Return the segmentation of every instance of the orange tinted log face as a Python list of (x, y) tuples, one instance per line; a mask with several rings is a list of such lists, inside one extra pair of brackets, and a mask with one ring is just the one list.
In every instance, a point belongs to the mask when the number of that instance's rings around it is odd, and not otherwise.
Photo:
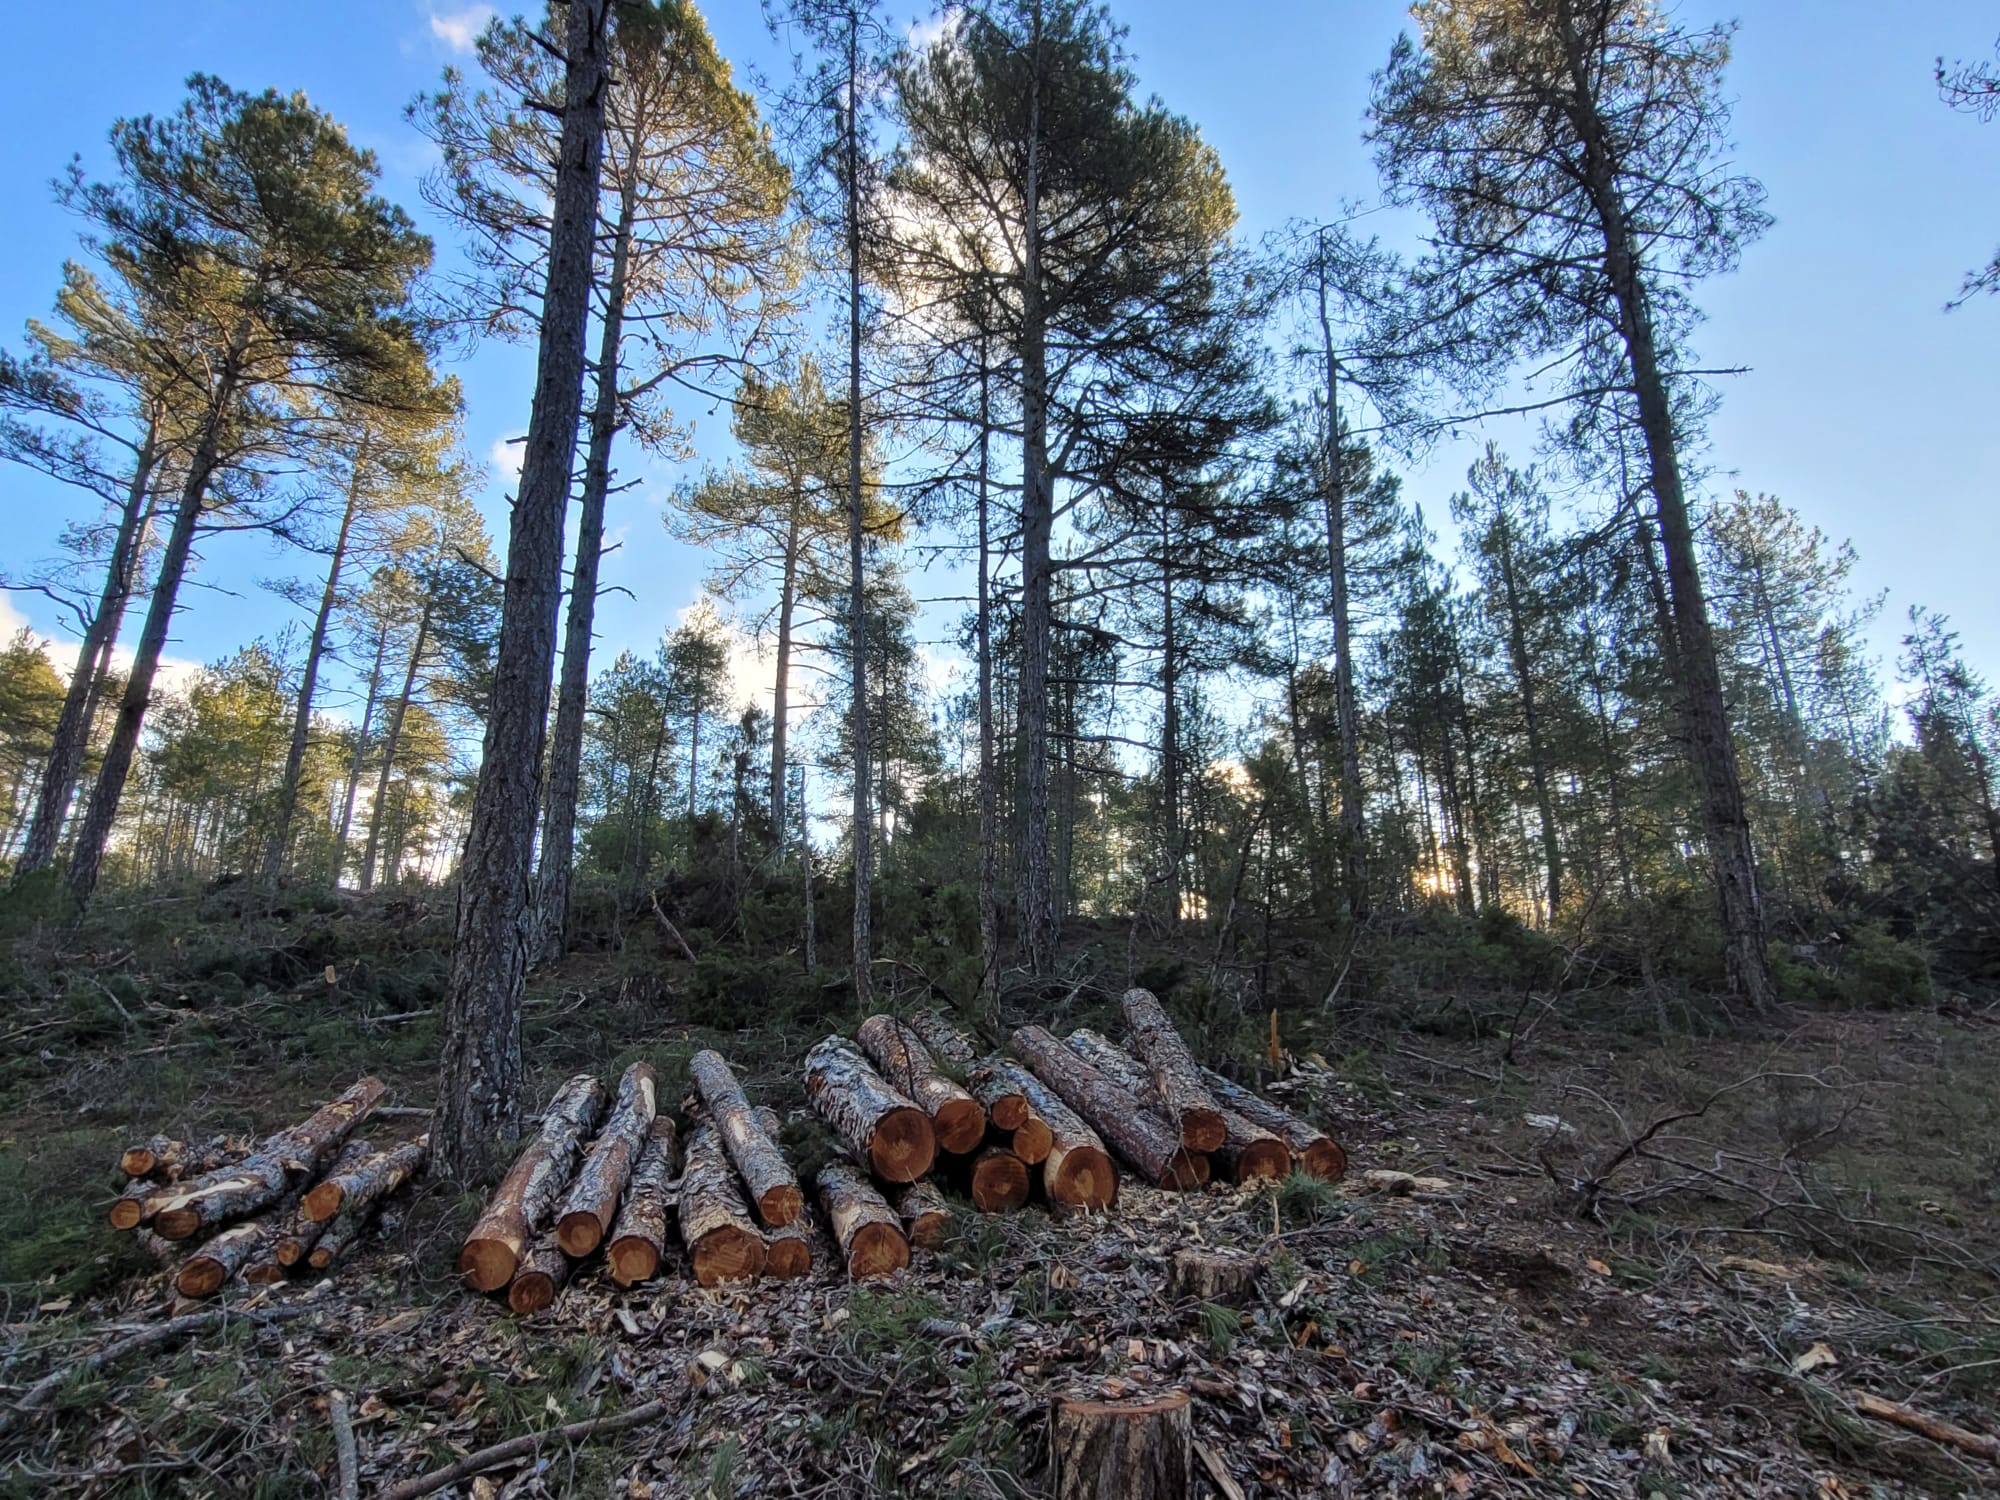
[(850, 1278), (858, 1280), (884, 1277), (906, 1267), (910, 1258), (909, 1245), (905, 1236), (892, 1226), (882, 1223), (871, 1223), (860, 1226), (852, 1237), (848, 1250), (848, 1266)]
[(930, 1121), (919, 1109), (899, 1105), (885, 1114), (877, 1124), (869, 1145), (870, 1163), (877, 1176), (894, 1183), (912, 1183), (929, 1171), (935, 1159), (935, 1138)]
[(734, 1227), (725, 1227), (710, 1232), (692, 1248), (691, 1257), (697, 1282), (702, 1286), (711, 1287), (730, 1281), (756, 1278), (764, 1269), (767, 1249), (760, 1235)]

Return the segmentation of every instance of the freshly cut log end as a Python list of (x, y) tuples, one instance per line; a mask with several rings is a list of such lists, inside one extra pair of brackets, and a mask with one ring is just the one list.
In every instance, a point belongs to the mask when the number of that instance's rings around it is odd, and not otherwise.
[(581, 1258), (596, 1249), (608, 1231), (656, 1113), (656, 1073), (650, 1062), (636, 1061), (623, 1074), (612, 1112), (595, 1140), (591, 1144), (557, 1211), (556, 1242), (566, 1254)]
[(933, 1250), (942, 1244), (951, 1227), (951, 1210), (936, 1186), (927, 1180), (905, 1186), (893, 1197), (893, 1205), (904, 1226), (906, 1235), (912, 1246)]
[(1030, 1113), (1013, 1132), (1011, 1139), (1012, 1152), (1027, 1165), (1038, 1165), (1046, 1159), (1054, 1143), (1053, 1134), (1046, 1122)]
[(933, 1129), (938, 1147), (951, 1154), (966, 1155), (978, 1149), (984, 1138), (988, 1118), (985, 1108), (969, 1096), (962, 1099), (955, 1098), (942, 1101), (932, 1116)]
[(278, 1284), (286, 1280), (287, 1265), (273, 1255), (255, 1260), (242, 1271), (242, 1279), (247, 1285), (258, 1286)]
[(1303, 1170), (1326, 1181), (1338, 1181), (1346, 1174), (1347, 1162), (1345, 1150), (1335, 1141), (1268, 1098), (1209, 1069), (1203, 1069), (1203, 1080), (1219, 1105), (1285, 1140)]
[(203, 1298), (213, 1295), (234, 1275), (259, 1257), (270, 1235), (271, 1223), (268, 1218), (258, 1218), (235, 1225), (212, 1237), (180, 1266), (173, 1282), (178, 1293), (188, 1298)]
[(675, 1205), (669, 1200), (668, 1185), (675, 1175), (677, 1156), (676, 1128), (671, 1117), (662, 1115), (654, 1118), (645, 1148), (636, 1167), (606, 1249), (606, 1265), (615, 1283), (626, 1288), (654, 1276), (665, 1257), (670, 1222)]
[(909, 1242), (895, 1212), (859, 1169), (845, 1162), (831, 1162), (821, 1169), (817, 1181), (820, 1199), (834, 1237), (841, 1250), (851, 1279), (862, 1280), (890, 1275), (910, 1264)]
[(985, 1109), (994, 1127), (1003, 1131), (1018, 1131), (1033, 1117), (1027, 1101), (1009, 1081), (1003, 1070), (996, 1069), (997, 1058), (988, 1058), (973, 1067), (967, 1076), (967, 1088)]
[(995, 1146), (984, 1149), (973, 1162), (970, 1181), (970, 1195), (976, 1208), (985, 1213), (1006, 1213), (1016, 1211), (1026, 1203), (1030, 1190), (1030, 1176), (1027, 1164), (1015, 1153), (1002, 1147)]
[(975, 1150), (983, 1139), (986, 1123), (986, 1109), (968, 1090), (944, 1075), (920, 1035), (910, 1026), (884, 1013), (868, 1017), (857, 1030), (856, 1040), (890, 1087), (922, 1109), (931, 1121), (937, 1146), (950, 1153), (962, 1155)]
[(1260, 1138), (1249, 1141), (1239, 1149), (1229, 1146), (1221, 1154), (1231, 1165), (1233, 1180), (1239, 1184), (1257, 1180), (1277, 1180), (1287, 1176), (1292, 1168), (1292, 1154), (1283, 1141), (1267, 1133)]
[(802, 1215), (794, 1223), (766, 1231), (767, 1244), (764, 1274), (775, 1280), (802, 1279), (811, 1273), (814, 1258), (809, 1218)]
[(1179, 1130), (1182, 1144), (1191, 1151), (1206, 1153), (1220, 1149), (1226, 1138), (1226, 1128), (1216, 1101), (1210, 1095), (1203, 1080), (1201, 1067), (1152, 992), (1134, 987), (1124, 995), (1122, 1006), (1137, 1054), (1150, 1072), (1161, 1109)]
[(686, 1245), (698, 1284), (711, 1287), (727, 1281), (755, 1278), (763, 1272), (766, 1258), (765, 1240), (756, 1227), (714, 1124), (705, 1118), (690, 1133), (679, 1201), (681, 1237)]
[(112, 1204), (107, 1215), (108, 1224), (113, 1230), (126, 1231), (134, 1230), (152, 1216), (155, 1206), (147, 1202), (160, 1193), (159, 1189), (143, 1181), (133, 1181)]
[(185, 1154), (189, 1148), (185, 1142), (163, 1135), (154, 1137), (145, 1143), (127, 1148), (120, 1156), (119, 1169), (129, 1178), (151, 1177), (156, 1171), (164, 1171), (169, 1163)]
[[(1108, 1209), (1116, 1199), (1118, 1172), (1098, 1135), (1040, 1078), (1015, 1063), (999, 1061), (993, 1067), (1025, 1099), (1033, 1115), (1049, 1137), (1039, 1152), (1044, 1192), (1051, 1201), (1061, 1206), (1092, 1211)], [(1025, 1139), (1031, 1127), (1025, 1126), (1014, 1135), (1016, 1155), (1037, 1145)]]
[[(1139, 1062), (1098, 1032), (1079, 1027), (1065, 1039), (1065, 1044), (1087, 1064), (1133, 1097), (1136, 1106), (1161, 1125), (1170, 1141), (1180, 1138), (1181, 1133), (1160, 1107), (1157, 1087)], [(1185, 1191), (1209, 1183), (1212, 1169), (1208, 1156), (1182, 1144), (1169, 1158), (1165, 1177), (1158, 1179), (1163, 1186)], [(1256, 1134), (1246, 1123), (1245, 1130)]]
[(552, 1235), (546, 1235), (534, 1246), (523, 1259), (508, 1288), (508, 1306), (517, 1316), (528, 1316), (551, 1307), (569, 1279), (571, 1263)]
[(703, 1049), (689, 1061), (689, 1076), (719, 1134), (729, 1159), (742, 1179), (759, 1218), (767, 1225), (778, 1227), (792, 1223), (803, 1209), (804, 1195), (774, 1136), (764, 1131), (745, 1093), (725, 1059), (712, 1049)]
[(809, 1101), (856, 1159), (866, 1163), (875, 1175), (895, 1184), (915, 1181), (930, 1170), (936, 1155), (935, 1135), (929, 1115), (895, 1090), (860, 1055), (836, 1037), (817, 1043), (806, 1058), (805, 1082)]
[(1344, 1149), (1330, 1138), (1321, 1136), (1310, 1143), (1299, 1155), (1299, 1164), (1308, 1174), (1326, 1181), (1339, 1181), (1344, 1178), (1347, 1168), (1347, 1158)]
[(1114, 1402), (1058, 1399), (1051, 1415), (1050, 1460), (1056, 1500), (1167, 1500), (1193, 1493), (1193, 1431), (1190, 1399), (1186, 1391), (1176, 1391), (1148, 1400)]
[(1162, 1186), (1181, 1188), (1199, 1185), (1201, 1167), (1165, 1121), (1143, 1109), (1133, 1095), (1043, 1028), (1031, 1025), (1016, 1029), (1013, 1046), (1040, 1079), (1149, 1182)]
[(372, 1149), (366, 1140), (350, 1140), (343, 1146), (339, 1155), (331, 1164), (322, 1180), (307, 1190), (300, 1203), (294, 1219), (303, 1222), (326, 1222), (338, 1212), (350, 1189), (353, 1174), (372, 1158)]
[(284, 1194), (288, 1178), (283, 1164), (273, 1156), (250, 1160), (234, 1170), (200, 1180), (158, 1202), (152, 1217), (153, 1230), (168, 1241), (185, 1241), (202, 1230), (268, 1206)]
[(492, 1292), (509, 1285), (531, 1240), (551, 1216), (577, 1166), (584, 1141), (601, 1112), (605, 1096), (602, 1085), (592, 1075), (580, 1074), (564, 1083), (546, 1110), (539, 1134), (515, 1162), (461, 1249), (457, 1267), (466, 1284), (475, 1291)]

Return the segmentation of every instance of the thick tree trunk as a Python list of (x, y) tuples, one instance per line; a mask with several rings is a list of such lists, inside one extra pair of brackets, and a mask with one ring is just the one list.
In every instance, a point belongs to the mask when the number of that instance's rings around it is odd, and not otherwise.
[(757, 1278), (764, 1269), (767, 1251), (713, 1123), (701, 1118), (690, 1130), (678, 1204), (679, 1227), (698, 1284), (712, 1287), (726, 1281)]
[(637, 205), (632, 163), (626, 163), (627, 179), (621, 181), (595, 373), (595, 394), (588, 420), (589, 438), (580, 497), (578, 538), (562, 645), (561, 672), (543, 805), (536, 911), (538, 934), (534, 962), (553, 963), (563, 955), (574, 861), (574, 837), (588, 689), (593, 625), (604, 534), (613, 442), (620, 423), (618, 388), (629, 257)]
[(556, 1216), (556, 1241), (566, 1253), (581, 1258), (596, 1249), (610, 1227), (637, 1160), (649, 1136), (656, 1113), (656, 1075), (651, 1063), (639, 1060), (626, 1068), (611, 1115), (589, 1148), (575, 1177), (571, 1182)]
[(1159, 1397), (1130, 1401), (1059, 1399), (1053, 1408), (1050, 1426), (1050, 1461), (1055, 1500), (1177, 1500), (1194, 1492), (1193, 1429), (1188, 1392), (1176, 1390)]
[(1011, 1041), (1014, 1049), (1034, 1073), (1085, 1121), (1129, 1164), (1155, 1185), (1184, 1190), (1199, 1186), (1202, 1179), (1197, 1153), (1188, 1150), (1167, 1123), (1142, 1111), (1137, 1100), (1038, 1025), (1018, 1028)]
[(557, 1242), (554, 1231), (549, 1231), (540, 1236), (524, 1256), (507, 1289), (509, 1309), (518, 1316), (529, 1316), (553, 1306), (570, 1277), (572, 1262)]
[(849, 561), (850, 729), (853, 778), (851, 829), (854, 889), (851, 954), (852, 981), (858, 1006), (866, 1011), (872, 1004), (872, 861), (869, 795), (871, 769), (867, 697), (863, 479), (865, 428), (862, 377), (862, 251), (859, 102), (861, 81), (859, 12), (848, 17), (846, 90), (843, 135), (845, 208), (843, 227), (847, 250), (848, 424), (847, 484)]
[(720, 1134), (729, 1158), (742, 1178), (760, 1220), (767, 1226), (780, 1227), (794, 1223), (804, 1208), (804, 1199), (798, 1181), (772, 1134), (766, 1132), (724, 1057), (706, 1048), (689, 1060), (689, 1077)]
[(986, 1147), (973, 1158), (969, 1180), (969, 1195), (977, 1209), (984, 1213), (1010, 1213), (1027, 1203), (1031, 1186), (1028, 1165), (1017, 1153), (1005, 1147), (995, 1145)]
[(971, 1093), (945, 1075), (915, 1029), (884, 1013), (866, 1018), (856, 1032), (857, 1041), (891, 1087), (917, 1104), (929, 1116), (939, 1148), (959, 1156), (975, 1150), (984, 1138), (987, 1121), (986, 1110)]
[(1228, 1306), (1241, 1304), (1253, 1287), (1263, 1262), (1255, 1255), (1185, 1248), (1172, 1253), (1162, 1290), (1164, 1298), (1171, 1303), (1212, 1303)]
[(1335, 1141), (1266, 1098), (1210, 1070), (1204, 1069), (1204, 1082), (1218, 1102), (1253, 1125), (1279, 1136), (1290, 1148), (1300, 1165), (1309, 1175), (1337, 1182), (1346, 1172), (1346, 1153)]
[[(1117, 1169), (1098, 1134), (1042, 1079), (1016, 1063), (1003, 1062), (995, 1066), (1026, 1099), (1035, 1120), (1048, 1135), (1048, 1144), (1039, 1161), (1046, 1195), (1053, 1203), (1092, 1211), (1109, 1209), (1116, 1200), (1118, 1181)], [(1028, 1163), (1032, 1159), (1023, 1153), (1028, 1129), (1024, 1126), (1014, 1137), (1016, 1154)]]
[(669, 1229), (678, 1205), (669, 1188), (677, 1172), (677, 1132), (671, 1115), (656, 1115), (607, 1243), (605, 1258), (610, 1277), (622, 1287), (629, 1287), (655, 1275), (666, 1254)]
[(465, 1183), (482, 1175), (498, 1142), (518, 1133), (521, 1089), (520, 1003), (531, 932), (531, 870), (562, 572), (564, 518), (573, 474), (589, 309), (608, 73), (606, 23), (610, 0), (572, 0), (568, 8), (563, 116), (534, 400), (518, 496), (512, 512), (503, 613), (480, 772), (459, 872), (458, 912), (449, 979), (433, 1141), (438, 1168), (445, 1179)]
[(15, 864), (15, 878), (53, 863), (74, 791), (85, 762), (101, 673), (119, 631), (134, 588), (151, 514), (151, 484), (158, 462), (156, 419), (139, 447), (97, 605), (86, 626), (41, 775), (25, 841)]
[(990, 373), (986, 340), (982, 335), (980, 350), (979, 463), (977, 502), (977, 584), (976, 619), (978, 743), (978, 896), (980, 912), (981, 971), (979, 993), (989, 1007), (997, 998), (999, 985), (997, 866), (998, 829), (991, 626), (990, 533), (990, 448), (991, 444)]
[(860, 1169), (848, 1163), (833, 1161), (821, 1168), (815, 1180), (821, 1205), (852, 1280), (861, 1280), (886, 1276), (909, 1265), (910, 1245), (897, 1215)]
[(1125, 993), (1121, 1006), (1138, 1055), (1149, 1071), (1162, 1112), (1177, 1131), (1181, 1143), (1191, 1151), (1210, 1152), (1221, 1146), (1226, 1133), (1219, 1111), (1202, 1082), (1200, 1066), (1157, 1000), (1148, 990), (1134, 988)]
[(427, 580), (425, 597), (404, 675), (402, 691), (392, 706), (382, 748), (375, 792), (370, 806), (368, 831), (363, 853), (359, 885), (364, 892), (372, 889), (376, 876), (377, 856), (388, 803), (393, 769), (409, 707), (424, 657), (434, 613), (435, 599)]
[(529, 1243), (552, 1216), (580, 1160), (586, 1141), (603, 1109), (606, 1091), (594, 1076), (581, 1073), (568, 1080), (551, 1100), (536, 1138), (517, 1159), (465, 1241), (458, 1260), (458, 1270), (468, 1286), (479, 1292), (493, 1292), (509, 1284)]
[(831, 1127), (855, 1160), (889, 1182), (912, 1182), (930, 1170), (936, 1153), (935, 1135), (928, 1114), (884, 1081), (861, 1055), (840, 1038), (828, 1038), (815, 1045), (805, 1059), (805, 1090), (812, 1107)]
[(942, 1244), (951, 1227), (951, 1211), (942, 1194), (932, 1182), (926, 1180), (906, 1185), (892, 1194), (891, 1203), (904, 1227), (910, 1245), (917, 1248), (936, 1249)]

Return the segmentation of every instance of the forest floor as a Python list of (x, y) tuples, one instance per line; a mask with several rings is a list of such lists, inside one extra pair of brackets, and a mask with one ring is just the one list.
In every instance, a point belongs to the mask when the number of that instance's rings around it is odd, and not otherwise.
[[(1021, 1496), (1045, 1493), (1045, 1416), (1052, 1396), (1190, 1389), (1205, 1483), (1213, 1495), (2000, 1495), (2000, 1466), (1857, 1414), (1855, 1396), (1871, 1392), (1990, 1435), (2000, 1429), (2000, 1019), (1969, 1005), (1891, 1013), (1795, 1012), (1726, 1028), (1645, 997), (1602, 990), (1558, 1004), (1459, 990), (1376, 1008), (1350, 1001), (1280, 1014), (1292, 1106), (1325, 1122), (1349, 1147), (1349, 1180), (1171, 1195), (1128, 1185), (1105, 1217), (959, 1215), (951, 1239), (893, 1282), (859, 1288), (834, 1275), (709, 1292), (673, 1275), (624, 1293), (588, 1274), (551, 1311), (523, 1321), (458, 1287), (451, 1262), (479, 1198), (419, 1183), (363, 1253), (330, 1278), (243, 1295), (228, 1327), (64, 1382), (39, 1412), (8, 1410), (30, 1383), (164, 1314), (162, 1276), (102, 1220), (119, 1148), (137, 1137), (273, 1130), (367, 1071), (386, 1078), (399, 1105), (429, 1103), (448, 904), (423, 895), (250, 910), (223, 894), (135, 903), (79, 932), (24, 925), (0, 936), (0, 1290), (0, 1494), (305, 1496), (335, 1493), (331, 1392), (350, 1397), (366, 1495), (496, 1441), (662, 1399), (660, 1418), (539, 1453), (446, 1493), (483, 1496)], [(651, 1057), (675, 1098), (687, 1054), (720, 1045), (757, 1098), (796, 1109), (803, 1048), (852, 1008), (837, 992), (747, 1032), (691, 1024), (693, 971), (627, 948), (536, 976), (524, 1021), (537, 1098), (569, 1072)], [(1169, 1304), (1160, 1288), (1171, 1252), (1196, 1245), (1247, 1251), (1264, 1267), (1241, 1307)], [(1076, 983), (1052, 1023), (1095, 1023), (1103, 996)], [(1238, 1015), (1213, 1028), (1247, 1049), (1266, 1021)]]

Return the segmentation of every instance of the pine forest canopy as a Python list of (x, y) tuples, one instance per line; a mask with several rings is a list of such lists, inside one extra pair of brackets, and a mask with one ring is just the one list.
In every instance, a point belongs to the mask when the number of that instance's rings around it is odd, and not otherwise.
[[(1076, 917), (1202, 946), (1211, 985), (1257, 986), (1252, 920), (1345, 952), (1416, 923), (1462, 923), (1500, 967), (1559, 949), (1651, 984), (1668, 971), (1752, 1014), (1822, 982), (1799, 955), (1865, 951), (1901, 984), (2000, 985), (2000, 703), (1946, 617), (1916, 607), (1887, 663), (1865, 557), (1816, 526), (1811, 495), (1770, 496), (1717, 440), (1730, 373), (1702, 356), (1704, 310), (1773, 219), (1734, 130), (1733, 30), (1646, 0), (1421, 0), (1372, 79), (1364, 134), (1377, 174), (1292, 203), (1282, 231), (1245, 231), (1224, 152), (1177, 100), (1157, 98), (1113, 9), (1076, 0), (995, 0), (906, 32), (870, 0), (767, 0), (779, 70), (753, 93), (686, 0), (575, 0), (487, 24), (405, 118), (430, 153), (419, 222), (385, 198), (379, 161), (307, 97), (192, 78), (177, 110), (118, 120), (103, 168), (80, 156), (55, 186), (79, 230), (70, 260), (45, 267), (54, 302), (0, 357), (0, 454), (70, 497), (67, 524), (6, 586), (63, 618), (74, 648), (21, 632), (0, 653), (0, 852), (17, 892), (70, 907), (173, 880), (453, 889), (457, 907), (437, 1161), (469, 1177), (520, 1123), (520, 997), (528, 970), (647, 930), (841, 974), (865, 1003), (879, 963), (911, 963), (966, 994), (1055, 982)], [(203, 547), (245, 530), (280, 560), (253, 636), (199, 669), (168, 661), (178, 629), (212, 609)], [(655, 516), (703, 569), (701, 599), (611, 561)], [(514, 442), (492, 476), (466, 448), (467, 401), (506, 368)], [(1467, 431), (1485, 448), (1429, 515), (1404, 481)], [(1939, 65), (1940, 104), (1991, 117), (1991, 65)], [(1953, 318), (1991, 317), (1992, 267), (1966, 277)], [(1375, 209), (1414, 234), (1368, 238)]]

